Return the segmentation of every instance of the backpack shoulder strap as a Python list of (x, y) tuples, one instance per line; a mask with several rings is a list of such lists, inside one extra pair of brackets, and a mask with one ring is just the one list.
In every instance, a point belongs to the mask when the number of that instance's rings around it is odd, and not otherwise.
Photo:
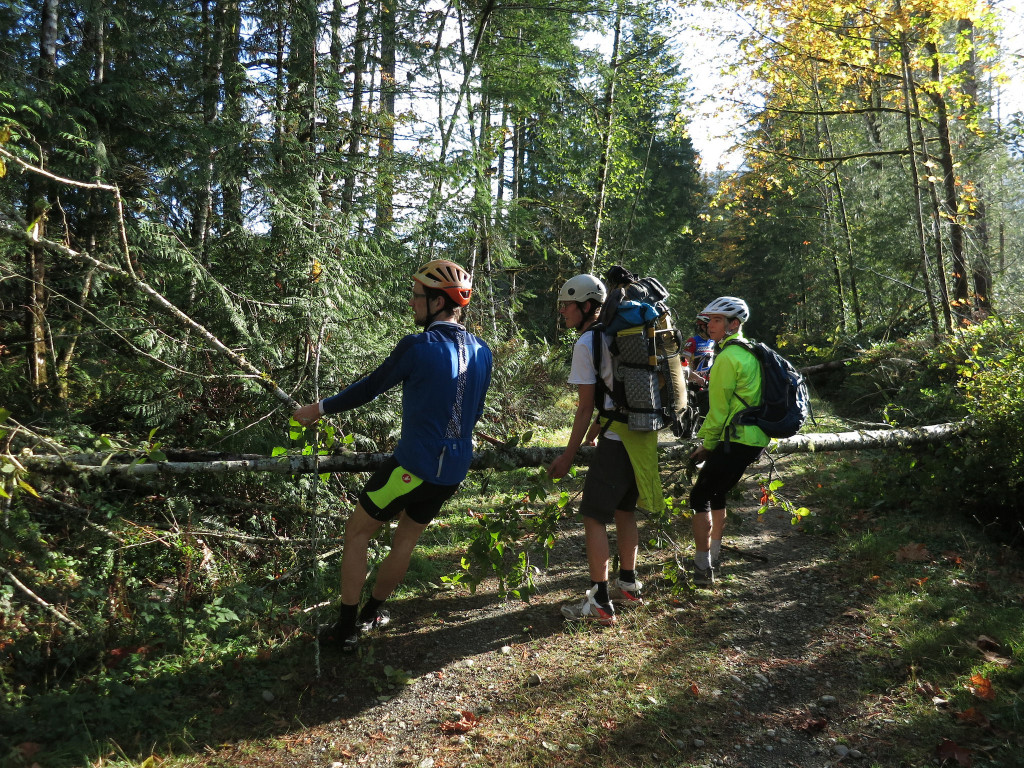
[[(762, 365), (762, 360), (760, 356), (756, 351), (756, 345), (748, 340), (734, 339), (727, 340), (722, 346), (722, 352), (729, 346), (738, 346), (748, 351), (754, 357), (760, 368)], [(734, 391), (733, 395), (743, 404), (746, 409), (750, 409), (751, 405), (742, 397)], [(762, 387), (763, 385), (763, 371), (762, 373)]]
[(738, 346), (745, 349), (756, 357), (755, 351), (755, 344), (747, 339), (741, 339), (733, 338), (726, 341), (722, 346), (722, 350), (730, 346)]
[(604, 331), (604, 325), (601, 323), (596, 323), (587, 330), (592, 334), (591, 342), (593, 363), (595, 368), (598, 385), (599, 389), (604, 384), (601, 375), (601, 369), (604, 345), (601, 338)]
[(608, 417), (597, 437), (603, 437), (612, 422), (612, 414), (605, 409), (604, 405), (606, 397), (611, 395), (602, 375), (602, 366), (604, 351), (603, 339), (605, 327), (603, 323), (596, 323), (587, 330), (592, 332), (591, 344), (592, 348), (592, 357), (596, 375), (595, 390), (595, 406), (599, 418)]

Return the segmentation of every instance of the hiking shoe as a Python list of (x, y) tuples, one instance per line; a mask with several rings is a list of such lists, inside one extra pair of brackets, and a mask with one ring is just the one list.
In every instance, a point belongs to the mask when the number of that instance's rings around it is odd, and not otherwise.
[(622, 579), (616, 579), (617, 595), (620, 599), (624, 605), (641, 605), (644, 601), (642, 595), (642, 583), (638, 580), (634, 582), (623, 581)]
[(561, 611), (564, 617), (571, 620), (588, 620), (595, 621), (604, 626), (611, 626), (617, 623), (613, 607), (610, 602), (607, 606), (603, 606), (596, 602), (594, 596), (597, 590), (596, 585), (586, 592), (586, 596), (582, 602), (563, 605)]
[(705, 569), (700, 568), (694, 564), (693, 573), (693, 584), (697, 586), (712, 586), (715, 582), (714, 568), (712, 567)]
[(390, 616), (388, 611), (382, 609), (377, 611), (371, 620), (359, 623), (359, 628), (363, 633), (383, 628), (390, 623)]
[(730, 560), (725, 550), (723, 549), (716, 558), (712, 558), (711, 565), (717, 576), (721, 567)]
[(324, 629), (319, 633), (319, 640), (322, 646), (337, 649), (347, 653), (355, 651), (358, 648), (360, 632), (358, 627), (347, 630), (338, 623)]

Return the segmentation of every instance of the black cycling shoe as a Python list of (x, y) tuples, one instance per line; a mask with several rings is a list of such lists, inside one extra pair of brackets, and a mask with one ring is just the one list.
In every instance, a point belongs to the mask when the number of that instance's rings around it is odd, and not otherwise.
[(329, 627), (324, 628), (319, 635), (319, 640), (322, 646), (332, 648), (346, 652), (352, 652), (358, 647), (360, 634), (358, 626), (348, 629), (337, 623)]

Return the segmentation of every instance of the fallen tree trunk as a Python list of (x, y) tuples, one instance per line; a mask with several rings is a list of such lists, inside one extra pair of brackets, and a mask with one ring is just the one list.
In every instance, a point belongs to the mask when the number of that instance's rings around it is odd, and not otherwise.
[(856, 358), (846, 358), (842, 359), (798, 368), (798, 372), (805, 376), (811, 376), (826, 371), (843, 369), (847, 363), (854, 361)]
[[(225, 474), (241, 472), (270, 472), (290, 475), (339, 472), (370, 472), (381, 466), (391, 454), (355, 452), (324, 456), (290, 456), (201, 461), (174, 461), (131, 463), (116, 463), (99, 454), (56, 456), (18, 456), (21, 463), (32, 473), (51, 475), (83, 474), (96, 475), (164, 476), (194, 474)], [(965, 422), (901, 429), (807, 434), (773, 442), (770, 450), (773, 455), (808, 452), (887, 448), (942, 442), (963, 433), (968, 427)], [(562, 447), (514, 447), (510, 448), (487, 448), (476, 451), (472, 465), (473, 470), (491, 469), (505, 471), (520, 468), (545, 466), (562, 453)], [(685, 461), (696, 445), (696, 440), (659, 443), (662, 459), (668, 461)], [(577, 456), (576, 465), (588, 465), (595, 448), (583, 447)]]

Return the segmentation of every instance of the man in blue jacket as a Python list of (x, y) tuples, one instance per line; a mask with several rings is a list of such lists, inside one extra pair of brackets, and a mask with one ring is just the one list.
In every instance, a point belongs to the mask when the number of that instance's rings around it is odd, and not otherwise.
[[(361, 631), (383, 626), (390, 619), (381, 606), (403, 579), (418, 538), (466, 477), (472, 457), (474, 428), (480, 417), (491, 378), (492, 356), (486, 344), (459, 324), (462, 310), (469, 304), (472, 291), (471, 276), (455, 262), (439, 259), (425, 264), (413, 277), (410, 302), (416, 324), (426, 331), (404, 337), (376, 370), (334, 396), (296, 409), (292, 418), (307, 427), (323, 416), (362, 406), (401, 382), (402, 386), (402, 430), (392, 458), (368, 480), (346, 525), (341, 572), (341, 604), (337, 623), (322, 635), (324, 641), (340, 644), (343, 651), (356, 649)], [(369, 598), (360, 612), (357, 606), (366, 580), (368, 544), (382, 525), (398, 517), (389, 554), (382, 560)]]

